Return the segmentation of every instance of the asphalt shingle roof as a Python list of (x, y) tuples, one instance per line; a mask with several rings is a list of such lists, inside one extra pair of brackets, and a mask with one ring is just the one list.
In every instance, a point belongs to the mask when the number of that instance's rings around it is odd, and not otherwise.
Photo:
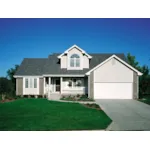
[[(51, 55), (50, 54), (48, 58), (25, 58), (22, 62), (15, 75), (36, 75), (51, 74), (75, 74), (84, 75), (85, 73), (93, 68), (114, 54), (107, 53), (108, 54), (94, 54), (94, 53), (88, 54), (92, 56), (92, 59), (90, 61), (89, 69), (77, 70), (73, 70), (61, 69), (60, 67), (60, 63), (58, 58), (56, 57), (61, 54), (55, 53)], [(126, 61), (126, 58), (124, 54), (118, 54), (116, 53), (115, 55), (122, 59), (122, 60)]]

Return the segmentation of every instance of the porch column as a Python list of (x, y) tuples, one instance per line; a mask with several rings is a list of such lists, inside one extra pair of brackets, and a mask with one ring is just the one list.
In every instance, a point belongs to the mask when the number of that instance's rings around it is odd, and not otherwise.
[(62, 93), (62, 77), (60, 77), (60, 93)]
[(46, 94), (45, 87), (46, 83), (45, 82), (45, 76), (44, 78), (44, 84), (43, 82), (44, 90), (44, 96)]
[(90, 75), (88, 75), (88, 98), (90, 98), (91, 97), (90, 92)]
[(51, 77), (49, 77), (49, 91), (51, 91), (52, 90), (51, 85)]

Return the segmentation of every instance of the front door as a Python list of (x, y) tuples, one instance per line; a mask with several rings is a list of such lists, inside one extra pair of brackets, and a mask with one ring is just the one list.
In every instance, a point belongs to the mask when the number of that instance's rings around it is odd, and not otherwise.
[(60, 79), (55, 79), (55, 92), (60, 92)]

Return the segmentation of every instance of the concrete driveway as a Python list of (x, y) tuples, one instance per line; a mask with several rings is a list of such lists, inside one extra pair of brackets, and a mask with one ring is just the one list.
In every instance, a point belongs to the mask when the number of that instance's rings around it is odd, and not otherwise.
[(104, 99), (106, 100), (96, 100), (96, 103), (100, 105), (100, 106), (109, 117), (113, 120), (112, 124), (108, 127), (108, 130), (146, 130), (150, 130), (150, 105), (145, 104), (136, 100), (113, 100), (108, 100)]

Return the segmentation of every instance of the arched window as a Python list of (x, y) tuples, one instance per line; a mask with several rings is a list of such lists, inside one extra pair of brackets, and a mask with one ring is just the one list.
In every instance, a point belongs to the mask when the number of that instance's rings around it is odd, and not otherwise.
[(70, 61), (70, 67), (80, 67), (80, 58), (78, 54), (73, 54), (72, 56), (71, 54)]

